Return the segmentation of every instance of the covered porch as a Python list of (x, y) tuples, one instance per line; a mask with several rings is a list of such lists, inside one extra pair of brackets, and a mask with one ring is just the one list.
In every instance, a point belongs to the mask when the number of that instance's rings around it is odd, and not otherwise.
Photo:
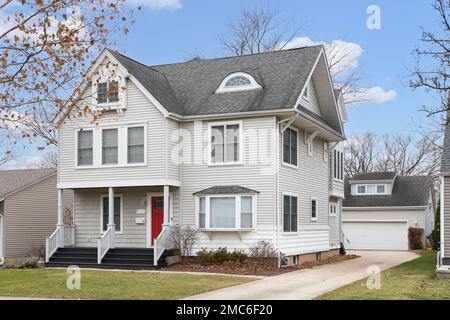
[(78, 257), (82, 266), (84, 262), (92, 268), (94, 263), (101, 267), (110, 263), (126, 267), (127, 261), (132, 265), (138, 264), (158, 266), (158, 262), (170, 246), (171, 227), (178, 216), (178, 209), (179, 187), (174, 185), (161, 185), (157, 186), (117, 186), (82, 188), (73, 188), (74, 196), (73, 210), (71, 219), (67, 219), (66, 213), (62, 206), (63, 188), (58, 189), (58, 206), (56, 231), (47, 239), (46, 248), (46, 261), (49, 265), (66, 260), (72, 264), (77, 264), (74, 258)]

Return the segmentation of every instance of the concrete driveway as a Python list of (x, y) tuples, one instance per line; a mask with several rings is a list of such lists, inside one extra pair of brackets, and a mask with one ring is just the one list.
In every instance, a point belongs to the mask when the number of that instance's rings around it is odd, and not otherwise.
[(266, 300), (293, 300), (310, 299), (348, 284), (364, 278), (368, 276), (367, 268), (374, 265), (379, 267), (382, 270), (388, 269), (416, 258), (418, 255), (412, 252), (402, 251), (349, 251), (349, 254), (356, 254), (362, 257), (334, 264), (320, 266), (312, 269), (305, 269), (271, 277), (267, 277), (253, 282), (209, 292), (186, 298), (190, 300), (243, 300), (247, 299)]

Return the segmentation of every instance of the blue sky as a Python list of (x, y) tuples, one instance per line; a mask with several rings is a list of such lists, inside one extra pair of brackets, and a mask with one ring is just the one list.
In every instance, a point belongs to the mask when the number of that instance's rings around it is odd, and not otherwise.
[[(332, 1), (328, 0), (303, 1), (293, 0), (262, 1), (258, 0), (224, 1), (206, 0), (128, 0), (134, 5), (144, 5), (136, 15), (136, 23), (130, 27), (130, 34), (118, 36), (116, 49), (146, 64), (152, 65), (182, 61), (199, 54), (205, 57), (218, 57), (226, 54), (218, 36), (226, 34), (230, 24), (237, 19), (244, 8), (264, 7), (276, 12), (279, 20), (292, 27), (302, 26), (299, 36), (306, 37), (315, 42), (339, 40), (359, 45), (363, 52), (354, 62), (358, 71), (363, 77), (360, 83), (363, 88), (381, 87), (385, 93), (391, 92), (390, 101), (347, 106), (349, 121), (346, 128), (347, 135), (370, 131), (380, 134), (402, 132), (410, 132), (413, 122), (426, 123), (430, 121), (418, 109), (433, 98), (423, 92), (414, 92), (407, 86), (409, 70), (415, 67), (412, 50), (418, 45), (422, 27), (428, 30), (436, 30), (438, 21), (431, 4), (432, 0), (409, 1), (359, 0)], [(381, 11), (381, 30), (369, 30), (365, 24), (369, 15), (365, 12), (369, 5), (377, 5)], [(44, 154), (30, 147), (20, 155), (20, 162), (26, 161), (27, 157), (39, 157)], [(393, 89), (396, 98), (392, 98)]]

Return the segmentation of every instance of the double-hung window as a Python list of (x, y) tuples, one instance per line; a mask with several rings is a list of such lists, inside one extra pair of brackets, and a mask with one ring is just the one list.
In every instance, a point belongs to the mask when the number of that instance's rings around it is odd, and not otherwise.
[(113, 164), (118, 164), (118, 128), (114, 129), (102, 129), (102, 165)]
[(89, 166), (93, 165), (93, 130), (82, 130), (77, 132), (78, 136), (77, 147), (77, 162), (78, 166)]
[[(123, 216), (122, 209), (122, 198), (120, 195), (116, 195), (115, 197), (114, 195), (114, 217), (115, 231), (117, 232), (121, 232), (122, 230), (122, 214)], [(109, 199), (108, 195), (103, 195), (101, 199), (102, 201), (101, 205), (102, 209), (102, 229), (104, 233), (107, 229), (107, 227), (109, 219)]]
[(143, 163), (145, 160), (145, 138), (144, 136), (145, 132), (144, 127), (129, 127), (128, 130), (128, 138), (127, 155), (128, 153), (127, 160), (128, 164)]
[(241, 155), (240, 154), (241, 140), (240, 123), (229, 123), (231, 124), (215, 125), (211, 125), (210, 130), (210, 164), (228, 164), (239, 163)]
[(216, 196), (213, 195), (209, 196), (200, 196), (198, 199), (198, 226), (202, 229), (250, 229), (254, 227), (255, 208), (256, 208), (254, 195), (232, 195)]
[(338, 180), (343, 180), (343, 163), (344, 161), (343, 156), (343, 152), (335, 149), (334, 152), (334, 173), (333, 177)]
[(297, 230), (298, 218), (297, 220), (298, 208), (298, 200), (297, 196), (287, 195), (283, 195), (283, 232), (296, 232)]
[(311, 221), (317, 221), (317, 200), (315, 199), (311, 199)]
[(102, 82), (97, 84), (97, 103), (101, 104), (106, 103), (116, 102), (119, 100), (118, 95), (118, 82), (116, 81), (111, 81), (109, 82)]
[(288, 128), (284, 131), (283, 136), (283, 163), (295, 166), (297, 166), (297, 131), (291, 128)]
[(337, 204), (333, 202), (334, 203), (330, 203), (330, 207), (329, 214), (331, 216), (336, 216), (337, 208)]

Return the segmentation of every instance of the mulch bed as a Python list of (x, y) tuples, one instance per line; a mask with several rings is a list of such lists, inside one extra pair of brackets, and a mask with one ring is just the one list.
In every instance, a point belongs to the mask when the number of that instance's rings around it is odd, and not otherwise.
[(335, 263), (360, 257), (356, 255), (337, 255), (318, 262), (306, 262), (299, 266), (291, 266), (278, 268), (272, 264), (263, 263), (249, 259), (243, 263), (227, 262), (222, 264), (202, 265), (193, 258), (189, 259), (184, 262), (177, 263), (161, 269), (162, 270), (172, 271), (195, 272), (217, 273), (241, 275), (272, 276), (294, 271), (304, 269), (312, 268), (316, 266)]

